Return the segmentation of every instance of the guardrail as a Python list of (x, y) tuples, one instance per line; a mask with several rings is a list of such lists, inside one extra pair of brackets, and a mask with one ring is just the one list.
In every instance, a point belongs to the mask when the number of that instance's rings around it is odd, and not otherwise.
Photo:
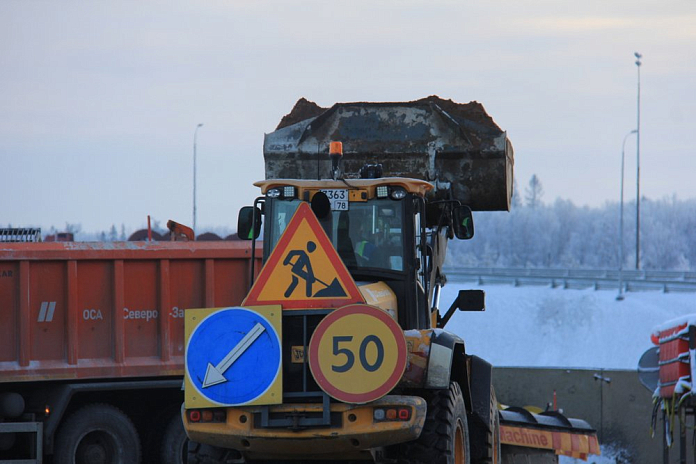
[(42, 237), (40, 228), (0, 228), (0, 242), (41, 242)]
[[(448, 266), (443, 270), (450, 280), (469, 281), (476, 281), (479, 285), (490, 284), (509, 284), (517, 286), (535, 285), (540, 286), (549, 286), (553, 288), (571, 288), (576, 289), (593, 288), (597, 290), (611, 289), (619, 291), (619, 270), (593, 269), (505, 268), (477, 268)], [(624, 270), (622, 277), (624, 291), (661, 291), (666, 293), (671, 292), (696, 292), (696, 272), (688, 271)]]

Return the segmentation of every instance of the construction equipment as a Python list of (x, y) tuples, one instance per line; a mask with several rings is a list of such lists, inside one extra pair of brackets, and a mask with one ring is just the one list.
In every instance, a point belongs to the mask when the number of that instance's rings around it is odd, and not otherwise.
[(560, 453), (583, 458), (599, 451), (595, 431), (582, 421), (568, 419), (556, 412), (538, 415), (515, 409), (499, 412), (492, 381), (492, 365), (466, 351), (463, 338), (442, 329), (456, 311), (482, 311), (485, 306), (482, 290), (461, 290), (449, 309), (441, 314), (440, 293), (447, 280), (442, 269), (448, 239), (472, 239), (474, 232), (472, 210), (508, 210), (511, 198), (513, 153), (509, 140), (477, 102), (463, 105), (433, 97), (411, 103), (342, 103), (325, 110), (303, 99), (263, 143), (267, 179), (256, 183), (263, 196), (239, 213), (238, 237), (255, 241), (263, 228), (263, 267), (240, 307), (190, 309), (186, 314), (185, 403), (181, 412), (191, 444), (188, 463), (241, 462), (248, 460), (365, 460), (398, 463), (443, 463), (556, 462)]
[(696, 450), (696, 435), (688, 422), (694, 421), (689, 416), (696, 417), (696, 401), (694, 394), (693, 382), (696, 377), (696, 314), (689, 314), (668, 321), (655, 328), (650, 338), (655, 346), (647, 350), (640, 359), (638, 369), (640, 382), (653, 393), (653, 411), (651, 425), (653, 436), (658, 427), (658, 416), (662, 419), (663, 464), (669, 464), (669, 453), (674, 441), (674, 431), (678, 427), (679, 462), (687, 463), (687, 430), (692, 429), (692, 455)]

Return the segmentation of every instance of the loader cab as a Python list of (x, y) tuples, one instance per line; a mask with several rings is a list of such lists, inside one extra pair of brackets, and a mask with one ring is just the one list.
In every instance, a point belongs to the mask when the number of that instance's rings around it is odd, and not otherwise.
[[(353, 276), (360, 274), (370, 275), (376, 273), (380, 276), (385, 272), (403, 272), (405, 268), (404, 257), (408, 254), (404, 249), (404, 205), (388, 199), (374, 199), (352, 205), (349, 210), (332, 210), (321, 216), (315, 212), (324, 230), (345, 264), (351, 271)], [(267, 239), (265, 243), (264, 258), (269, 256), (302, 200), (295, 199), (282, 200), (277, 199), (266, 200)]]
[(399, 324), (405, 329), (427, 328), (429, 323), (428, 289), (425, 269), (426, 255), (424, 244), (425, 230), (425, 209), (424, 194), (433, 186), (425, 181), (397, 178), (353, 179), (343, 181), (271, 180), (255, 183), (263, 192), (263, 258), (265, 263), (301, 202), (309, 202), (321, 225), (353, 278), (357, 282), (385, 282), (397, 296)]

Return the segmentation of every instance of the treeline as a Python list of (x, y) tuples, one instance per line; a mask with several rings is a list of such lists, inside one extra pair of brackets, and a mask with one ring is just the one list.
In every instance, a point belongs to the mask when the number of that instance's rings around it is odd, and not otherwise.
[[(516, 204), (510, 212), (474, 212), (475, 236), (471, 241), (451, 241), (447, 264), (463, 266), (506, 267), (596, 268), (617, 269), (619, 265), (619, 223), (620, 211), (618, 203), (609, 203), (599, 208), (579, 207), (566, 200), (556, 200), (553, 204), (545, 205), (536, 196), (532, 202), (527, 194), (524, 205)], [(696, 199), (684, 200), (671, 199), (653, 200), (644, 198), (641, 202), (640, 249), (640, 269), (696, 270)], [(625, 269), (635, 269), (636, 253), (636, 200), (624, 204), (623, 263)]]
[[(67, 232), (73, 234), (74, 241), (87, 242), (108, 242), (134, 240), (143, 240), (147, 237), (146, 230), (146, 224), (137, 229), (127, 228), (123, 223), (118, 227), (113, 223), (108, 230), (98, 231), (84, 231), (81, 224), (77, 223), (66, 223), (65, 227), (59, 228), (52, 226), (47, 230), (43, 231), (44, 240), (47, 236), (62, 232)], [(213, 234), (223, 239), (234, 233), (229, 226), (215, 226), (213, 227), (202, 227), (201, 232), (197, 235), (204, 239), (204, 235), (209, 235)], [(153, 219), (151, 225), (153, 236), (157, 240), (168, 236), (169, 231), (163, 226), (161, 221)]]
[(44, 239), (48, 236), (64, 232), (72, 234), (75, 241), (99, 241), (103, 242), (124, 241), (129, 237), (130, 233), (126, 231), (126, 226), (123, 224), (120, 225), (120, 232), (114, 223), (108, 231), (99, 231), (87, 232), (82, 230), (82, 225), (78, 223), (66, 223), (65, 227), (59, 228), (52, 226), (47, 230), (43, 231)]

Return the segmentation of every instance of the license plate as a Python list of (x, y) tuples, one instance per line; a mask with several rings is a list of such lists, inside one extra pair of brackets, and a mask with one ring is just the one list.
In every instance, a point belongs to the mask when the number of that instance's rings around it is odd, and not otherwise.
[(349, 210), (349, 197), (347, 189), (322, 189), (321, 191), (326, 194), (330, 201), (331, 209), (335, 211), (345, 211)]

